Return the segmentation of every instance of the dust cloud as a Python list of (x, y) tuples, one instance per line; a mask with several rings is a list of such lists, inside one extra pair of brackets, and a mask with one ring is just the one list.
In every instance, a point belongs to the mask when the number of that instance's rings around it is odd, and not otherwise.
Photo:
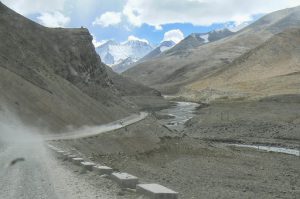
[(33, 160), (33, 158), (37, 153), (45, 155), (47, 154), (43, 139), (39, 134), (40, 130), (38, 128), (26, 125), (19, 119), (17, 115), (3, 105), (0, 108), (0, 177), (8, 172), (9, 168), (14, 166), (18, 164), (23, 164), (24, 162)]
[(39, 142), (43, 141), (39, 134), (40, 130), (38, 128), (27, 125), (24, 124), (18, 117), (18, 116), (11, 111), (6, 108), (7, 107), (0, 106), (0, 142), (8, 143), (33, 142)]

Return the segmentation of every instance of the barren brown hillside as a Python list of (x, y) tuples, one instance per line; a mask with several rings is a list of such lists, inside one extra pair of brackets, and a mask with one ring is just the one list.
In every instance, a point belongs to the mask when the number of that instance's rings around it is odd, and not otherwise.
[(300, 47), (300, 29), (290, 29), (276, 35), (263, 44), (238, 58), (232, 63), (226, 66), (202, 80), (196, 82), (188, 86), (188, 88), (197, 91), (210, 89), (224, 92), (224, 96), (227, 93), (243, 93), (252, 96), (264, 96), (280, 94), (298, 94), (300, 91), (299, 87), (300, 83)]

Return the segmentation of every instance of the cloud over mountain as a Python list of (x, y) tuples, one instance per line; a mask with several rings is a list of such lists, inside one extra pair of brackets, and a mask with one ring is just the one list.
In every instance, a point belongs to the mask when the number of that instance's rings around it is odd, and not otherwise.
[(128, 0), (123, 10), (124, 15), (127, 16), (129, 22), (136, 26), (140, 26), (143, 24), (147, 24), (155, 27), (159, 27), (164, 24), (179, 23), (190, 23), (194, 25), (210, 25), (214, 23), (222, 23), (230, 21), (233, 21), (240, 25), (242, 22), (251, 20), (252, 16), (259, 13), (267, 13), (284, 8), (296, 6), (300, 4), (300, 0), (284, 0), (286, 1), (278, 0), (247, 0), (243, 1), (237, 0), (164, 0), (157, 1), (153, 0)]
[(107, 27), (112, 25), (116, 25), (120, 23), (121, 23), (122, 20), (121, 17), (122, 16), (121, 13), (117, 12), (105, 12), (105, 13), (98, 17), (94, 20), (93, 25), (99, 25), (103, 27)]
[(139, 38), (133, 35), (131, 35), (128, 37), (128, 41), (139, 41), (144, 42), (148, 44), (149, 44), (149, 41), (147, 39)]
[(45, 26), (50, 27), (64, 27), (69, 23), (71, 19), (69, 17), (65, 16), (61, 13), (57, 11), (55, 12), (47, 12), (43, 13), (38, 17), (37, 18), (40, 22), (42, 24)]
[[(202, 33), (211, 31), (215, 29), (228, 28), (233, 31), (236, 31), (255, 21), (264, 15), (273, 11), (295, 6), (300, 5), (300, 0), (206, 0), (112, 0), (108, 1), (100, 0), (50, 0), (52, 1), (42, 0), (37, 1), (31, 0), (0, 0), (6, 5), (21, 14), (29, 18), (34, 21), (49, 27), (64, 27), (77, 28), (82, 26), (86, 28), (100, 40), (115, 40), (119, 42), (127, 40), (128, 36), (133, 35), (141, 38), (145, 38), (152, 43), (160, 43), (165, 35), (166, 31), (180, 29), (186, 36), (196, 32)], [(94, 45), (99, 46), (95, 39)]]
[(180, 43), (179, 42), (184, 39), (184, 35), (181, 30), (177, 29), (173, 29), (175, 30), (172, 30), (165, 32), (163, 41), (172, 41), (176, 43)]
[(21, 14), (26, 15), (38, 13), (49, 12), (62, 11), (64, 7), (66, 0), (50, 0), (52, 1), (46, 0), (38, 0), (40, 1), (32, 0), (2, 0), (3, 3), (11, 8), (17, 12)]

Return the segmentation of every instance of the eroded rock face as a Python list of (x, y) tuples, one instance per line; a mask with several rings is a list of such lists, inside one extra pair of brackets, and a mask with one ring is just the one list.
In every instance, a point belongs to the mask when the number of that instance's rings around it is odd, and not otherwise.
[[(110, 86), (111, 82), (107, 75), (105, 67), (96, 53), (92, 44), (92, 38), (87, 29), (82, 28), (80, 29), (51, 29), (43, 27), (19, 16), (15, 17), (2, 4), (1, 9), (1, 38), (3, 38), (3, 42), (1, 42), (1, 55), (7, 59), (1, 59), (2, 65), (11, 71), (23, 76), (34, 74), (38, 76), (44, 73), (48, 73), (52, 72), (67, 80), (89, 95), (98, 99), (95, 89), (98, 87), (106, 88)], [(31, 78), (32, 81), (39, 85), (43, 85), (42, 81), (38, 78)], [(89, 87), (93, 87), (92, 91)]]
[(81, 90), (90, 96), (98, 100), (102, 99), (107, 96), (101, 93), (101, 89), (109, 89), (113, 94), (118, 94), (117, 90), (113, 86), (113, 82), (108, 76), (105, 66), (101, 61), (100, 58), (95, 51), (94, 47), (92, 43), (92, 37), (89, 33), (87, 29), (79, 29), (67, 31), (61, 31), (58, 35), (63, 38), (68, 38), (66, 39), (60, 39), (61, 43), (57, 44), (58, 56), (61, 56), (62, 63), (53, 65), (55, 73), (59, 75), (70, 82), (75, 85)]
[(97, 54), (92, 43), (92, 38), (87, 29), (81, 28), (77, 29), (47, 28), (35, 23), (16, 13), (0, 3), (0, 90), (1, 94), (0, 99), (1, 105), (9, 107), (28, 123), (33, 124), (38, 123), (43, 126), (49, 126), (55, 129), (60, 129), (70, 125), (75, 126), (99, 124), (120, 118), (127, 115), (131, 112), (126, 103), (121, 99), (118, 91), (113, 85), (112, 81), (108, 76), (105, 65), (101, 62), (100, 58)]

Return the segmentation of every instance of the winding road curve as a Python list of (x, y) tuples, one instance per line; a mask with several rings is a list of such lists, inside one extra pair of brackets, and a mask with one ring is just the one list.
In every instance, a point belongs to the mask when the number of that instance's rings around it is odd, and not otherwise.
[(106, 124), (97, 126), (89, 127), (82, 127), (81, 129), (67, 133), (56, 135), (50, 135), (45, 137), (44, 139), (47, 140), (57, 140), (76, 139), (95, 136), (100, 134), (103, 133), (119, 129), (135, 123), (140, 121), (144, 119), (148, 116), (148, 112), (140, 112), (140, 114), (134, 114), (122, 119)]

